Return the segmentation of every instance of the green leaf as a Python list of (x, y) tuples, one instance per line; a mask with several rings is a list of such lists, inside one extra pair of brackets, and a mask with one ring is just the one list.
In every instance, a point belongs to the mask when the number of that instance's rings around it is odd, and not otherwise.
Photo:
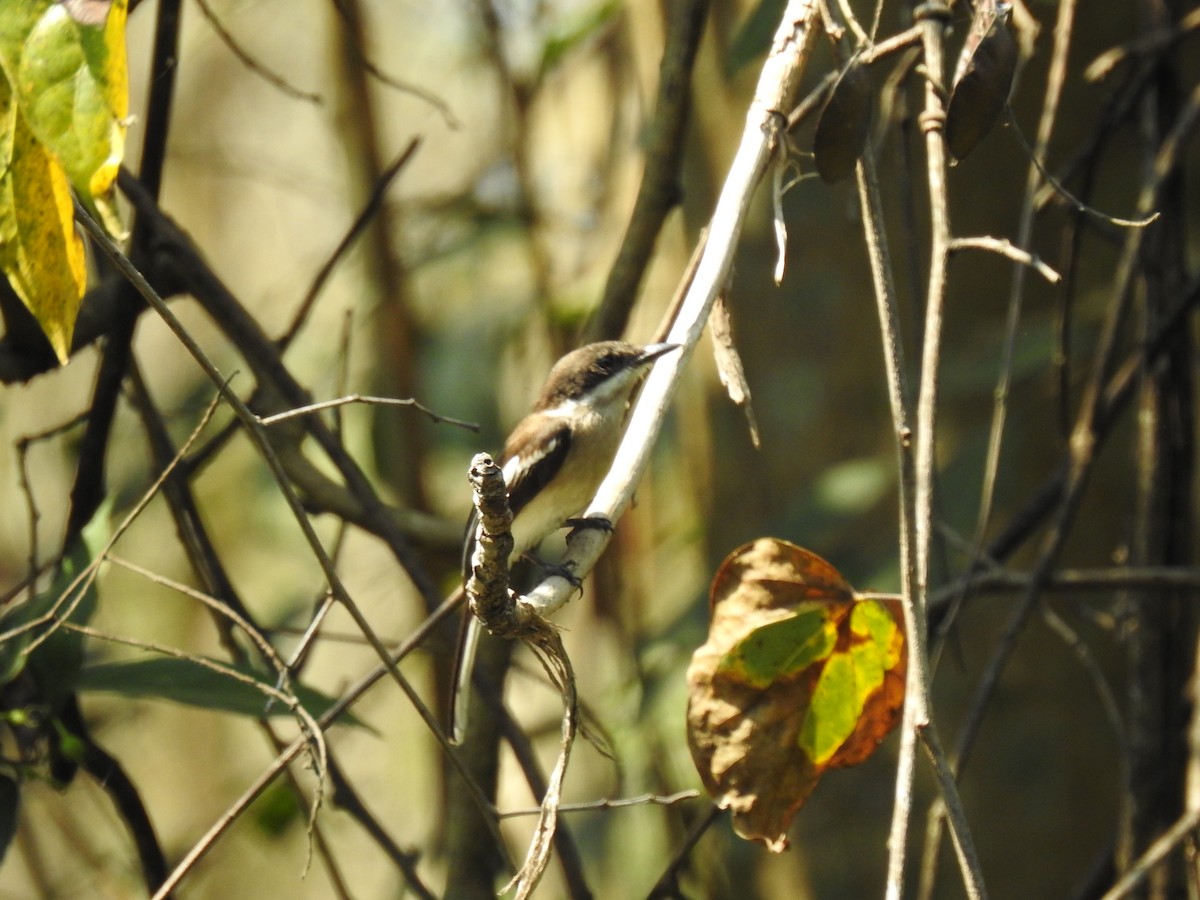
[(126, 0), (113, 0), (103, 21), (92, 25), (88, 16), (74, 17), (64, 4), (50, 0), (29, 0), (20, 3), (6, 2), (0, 15), (0, 64), (14, 89), (16, 100), (37, 140), (64, 166), (72, 186), (86, 205), (96, 209), (110, 231), (116, 234), (120, 229), (109, 195), (123, 155), (128, 109), (128, 81), (125, 45)]
[(816, 604), (808, 604), (808, 608), (800, 610), (796, 615), (758, 627), (731, 649), (722, 660), (720, 670), (730, 674), (739, 673), (747, 683), (760, 687), (765, 687), (781, 679), (787, 678), (828, 657), (833, 648), (837, 636), (836, 625), (826, 609)]
[[(116, 694), (126, 697), (164, 700), (205, 709), (253, 717), (294, 715), (287, 705), (270, 697), (263, 690), (190, 660), (172, 657), (158, 657), (136, 661), (104, 663), (84, 668), (79, 681), (80, 690)], [(335, 703), (335, 699), (313, 689), (293, 684), (297, 699), (312, 716), (319, 717)], [(233, 669), (262, 683), (263, 674), (245, 666), (211, 660), (216, 665)], [(348, 713), (341, 718), (349, 724), (365, 726), (361, 720)]]

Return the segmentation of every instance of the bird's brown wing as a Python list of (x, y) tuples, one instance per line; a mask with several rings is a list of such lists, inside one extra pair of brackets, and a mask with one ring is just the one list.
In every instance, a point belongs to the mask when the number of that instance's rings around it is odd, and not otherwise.
[[(555, 418), (531, 417), (520, 422), (506, 443), (503, 466), (505, 471), (510, 508), (515, 517), (560, 471), (569, 451), (571, 440), (571, 430), (564, 420)], [(512, 461), (518, 448), (539, 446), (543, 449), (539, 456), (525, 459), (525, 464), (513, 471)]]

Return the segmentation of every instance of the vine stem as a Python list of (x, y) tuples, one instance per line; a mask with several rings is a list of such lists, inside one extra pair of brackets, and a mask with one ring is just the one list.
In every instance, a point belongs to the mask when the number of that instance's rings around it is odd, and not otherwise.
[[(886, 898), (900, 899), (905, 879), (909, 827), (913, 814), (913, 793), (916, 755), (922, 742), (933, 765), (951, 826), (951, 833), (967, 895), (972, 898), (986, 897), (980, 866), (952, 773), (930, 714), (930, 671), (928, 662), (926, 609), (930, 586), (930, 559), (934, 534), (933, 514), (936, 461), (936, 419), (939, 383), (938, 378), (948, 263), (951, 246), (946, 179), (944, 59), (943, 36), (950, 9), (942, 2), (925, 4), (917, 10), (925, 63), (925, 106), (919, 120), (925, 139), (929, 195), (931, 247), (916, 417), (915, 447), (910, 450), (905, 441), (907, 414), (897, 416), (901, 460), (902, 504), (912, 497), (912, 511), (902, 513), (902, 550), (906, 584), (904, 610), (906, 633), (909, 641), (905, 699), (889, 846)], [(905, 536), (911, 526), (911, 541)]]
[[(609, 474), (585, 514), (589, 517), (602, 516), (614, 523), (630, 503), (688, 360), (708, 321), (712, 307), (731, 275), (734, 254), (755, 192), (782, 141), (787, 119), (784, 115), (819, 31), (819, 0), (790, 0), (774, 37), (749, 108), (743, 133), (708, 227), (707, 237), (692, 279), (665, 340), (682, 345), (682, 350), (663, 358), (651, 371), (634, 407), (621, 444)], [(576, 577), (590, 572), (611, 536), (602, 529), (577, 530), (569, 545), (568, 560)], [(576, 591), (571, 581), (552, 575), (524, 597), (543, 616), (558, 610)]]

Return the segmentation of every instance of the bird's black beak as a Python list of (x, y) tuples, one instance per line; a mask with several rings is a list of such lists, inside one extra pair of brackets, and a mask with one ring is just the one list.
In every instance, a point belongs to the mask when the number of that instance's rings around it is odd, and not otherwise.
[(654, 343), (645, 346), (638, 360), (638, 365), (647, 365), (662, 356), (674, 350), (678, 349), (683, 345), (674, 343)]

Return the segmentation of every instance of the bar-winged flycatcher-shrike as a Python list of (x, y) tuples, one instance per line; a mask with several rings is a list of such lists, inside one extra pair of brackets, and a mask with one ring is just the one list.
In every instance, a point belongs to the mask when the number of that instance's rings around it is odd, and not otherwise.
[[(588, 344), (567, 354), (554, 365), (531, 412), (512, 430), (499, 463), (505, 478), (513, 519), (511, 529), (514, 561), (581, 512), (592, 499), (612, 463), (622, 432), (626, 411), (633, 392), (654, 361), (680, 345), (661, 343), (638, 346), (618, 340)], [(455, 661), (451, 714), (451, 740), (458, 744), (464, 737), (475, 655), (482, 625), (468, 610), (460, 635)], [(471, 558), (475, 545), (476, 516), (473, 512), (468, 523), (463, 555), (464, 585), (471, 572)]]

